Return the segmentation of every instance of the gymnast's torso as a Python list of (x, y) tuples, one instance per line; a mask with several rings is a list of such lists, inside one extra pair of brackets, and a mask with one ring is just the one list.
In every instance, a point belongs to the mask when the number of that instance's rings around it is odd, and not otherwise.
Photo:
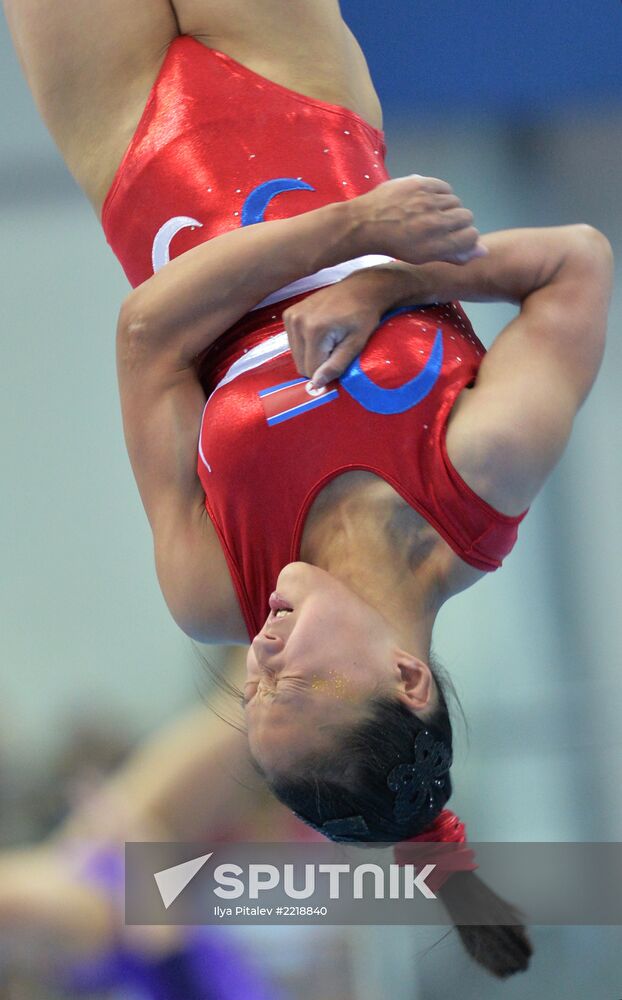
[[(367, 257), (317, 274), (269, 296), (218, 339), (204, 357), (201, 378), (208, 398), (200, 434), (198, 467), (211, 524), (219, 539), (222, 565), (214, 567), (225, 591), (227, 641), (247, 643), (262, 625), (270, 591), (281, 567), (297, 558), (311, 562), (329, 535), (336, 511), (348, 511), (352, 530), (364, 536), (382, 524), (388, 553), (433, 546), (448, 565), (444, 576), (452, 593), (461, 590), (498, 566), (514, 544), (519, 520), (494, 510), (478, 492), (479, 483), (463, 481), (449, 452), (451, 427), (475, 378), (484, 349), (457, 303), (411, 312), (388, 321), (364, 348), (358, 370), (348, 371), (323, 398), (310, 398), (286, 347), (280, 312), (298, 296), (381, 260)], [(182, 35), (171, 44), (103, 204), (102, 223), (108, 240), (133, 286), (139, 285), (170, 260), (206, 240), (245, 225), (292, 216), (367, 192), (386, 179), (384, 134), (353, 110), (274, 83), (221, 52), (209, 49), (196, 40)]]
[[(292, 38), (288, 39), (286, 55), (281, 59), (259, 37), (255, 38), (251, 49), (235, 37), (211, 39), (211, 50), (217, 49), (240, 67), (289, 92), (352, 114), (382, 135), (383, 121), (381, 105), (370, 76), (366, 61), (358, 42), (346, 25), (344, 33), (333, 32), (332, 41), (335, 50), (329, 53), (326, 32), (299, 40), (300, 51), (295, 53)], [(126, 87), (123, 110), (116, 120), (109, 116), (104, 135), (100, 137), (96, 146), (96, 158), (90, 158), (88, 149), (81, 149), (75, 160), (67, 149), (65, 155), (75, 176), (89, 198), (100, 219), (123, 158), (135, 136), (158, 74), (167, 58), (171, 47), (180, 45), (177, 37), (161, 56), (158, 65), (137, 78), (131, 87)], [(209, 48), (199, 37), (181, 36), (193, 45), (201, 44)], [(325, 65), (330, 65), (330, 72), (326, 72)]]

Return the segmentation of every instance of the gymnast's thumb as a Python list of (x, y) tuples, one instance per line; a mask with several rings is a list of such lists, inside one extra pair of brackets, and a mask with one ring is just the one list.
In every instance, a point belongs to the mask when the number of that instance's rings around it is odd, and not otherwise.
[(356, 333), (350, 333), (335, 347), (326, 361), (318, 367), (311, 379), (313, 386), (317, 388), (325, 386), (341, 376), (363, 349), (372, 331), (364, 330), (357, 330)]

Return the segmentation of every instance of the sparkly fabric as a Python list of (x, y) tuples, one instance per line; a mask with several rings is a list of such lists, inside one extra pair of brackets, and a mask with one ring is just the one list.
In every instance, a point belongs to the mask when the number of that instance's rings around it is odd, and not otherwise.
[(192, 37), (182, 36), (172, 41), (139, 125), (103, 206), (102, 219), (105, 234), (133, 287), (148, 279), (158, 266), (209, 239), (262, 218), (267, 221), (290, 217), (367, 192), (388, 177), (384, 163), (384, 135), (351, 111), (297, 94), (260, 76), (224, 54), (208, 48)]
[[(436, 529), (461, 558), (479, 570), (495, 570), (514, 545), (522, 516), (511, 518), (496, 512), (467, 486), (452, 467), (444, 444), (449, 413), (460, 391), (474, 381), (484, 350), (459, 305), (402, 312), (379, 327), (348, 374), (315, 398), (307, 393), (285, 343), (271, 358), (213, 390), (242, 356), (284, 333), (281, 313), (295, 298), (254, 310), (225, 333), (204, 353), (200, 376), (209, 397), (200, 429), (198, 470), (206, 496), (206, 508), (222, 543), (250, 640), (263, 626), (278, 573), (287, 562), (298, 560), (305, 516), (317, 493), (342, 471), (365, 469), (383, 478)], [(103, 207), (103, 226), (109, 242), (134, 287), (144, 281), (168, 260), (247, 221), (289, 217), (367, 192), (386, 178), (384, 135), (349, 110), (306, 97), (270, 81), (190, 37), (182, 36), (171, 44), (135, 134)]]
[[(431, 524), (464, 561), (481, 570), (495, 571), (515, 544), (523, 514), (513, 518), (498, 512), (474, 493), (453, 468), (446, 451), (445, 437), (450, 412), (459, 393), (474, 381), (484, 350), (458, 304), (406, 311), (380, 325), (350, 370), (315, 397), (308, 392), (284, 343), (281, 352), (216, 389), (219, 382), (242, 356), (281, 334), (284, 303), (254, 313), (217, 342), (204, 359), (204, 384), (209, 397), (201, 423), (198, 471), (206, 496), (206, 507), (223, 546), (250, 640), (261, 630), (269, 611), (268, 601), (282, 567), (299, 559), (305, 516), (318, 493), (339, 473), (357, 469), (368, 470), (382, 478)], [(369, 383), (388, 391), (411, 386), (393, 407), (393, 396), (369, 391)], [(428, 374), (424, 396), (417, 382), (423, 368)]]

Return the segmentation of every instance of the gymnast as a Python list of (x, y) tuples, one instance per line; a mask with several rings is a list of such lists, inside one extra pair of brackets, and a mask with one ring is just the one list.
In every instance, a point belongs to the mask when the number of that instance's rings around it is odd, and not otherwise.
[[(250, 751), (270, 787), (300, 818), (333, 840), (398, 842), (413, 838), (464, 841), (464, 827), (448, 809), (452, 740), (445, 681), (431, 651), (433, 623), (444, 602), (499, 567), (516, 542), (518, 526), (567, 445), (574, 419), (598, 372), (604, 348), (612, 265), (607, 238), (588, 225), (492, 233), (481, 239), (471, 216), (445, 181), (417, 176), (388, 180), (381, 112), (363, 55), (333, 0), (247, 3), (94, 0), (86, 10), (75, 1), (3, 0), (11, 31), (35, 99), (74, 176), (89, 197), (134, 289), (121, 308), (117, 337), (118, 373), (127, 449), (153, 534), (157, 572), (165, 600), (181, 629), (202, 642), (249, 646), (244, 701)], [(521, 927), (459, 928), (470, 953), (498, 976), (525, 969), (531, 947)], [(521, 311), (485, 352), (456, 300), (515, 302)], [(466, 870), (448, 880), (443, 896), (478, 885)]]

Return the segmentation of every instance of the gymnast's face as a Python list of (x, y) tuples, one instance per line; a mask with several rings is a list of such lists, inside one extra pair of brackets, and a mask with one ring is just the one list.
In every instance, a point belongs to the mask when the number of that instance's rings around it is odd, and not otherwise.
[(434, 700), (434, 683), (428, 667), (417, 659), (411, 669), (402, 663), (392, 629), (381, 613), (326, 571), (307, 563), (289, 563), (278, 576), (277, 591), (294, 610), (278, 618), (269, 617), (249, 649), (244, 695), (246, 720), (251, 753), (265, 771), (292, 766), (311, 751), (331, 748), (335, 725), (354, 725), (366, 717), (370, 698), (381, 693), (401, 698), (414, 710)]

